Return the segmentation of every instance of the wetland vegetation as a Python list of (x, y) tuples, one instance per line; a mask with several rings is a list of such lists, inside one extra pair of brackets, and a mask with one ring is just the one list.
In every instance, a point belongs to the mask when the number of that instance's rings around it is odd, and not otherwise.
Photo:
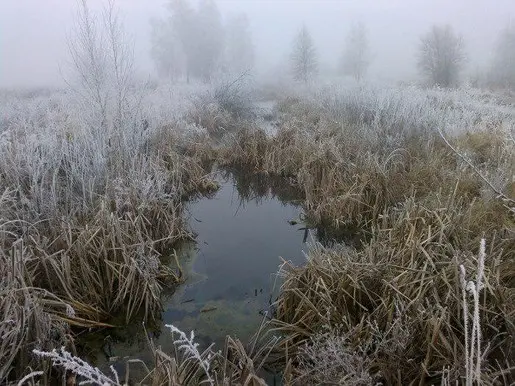
[[(123, 28), (110, 1), (98, 24), (83, 0), (78, 16), (76, 38), (69, 48), (77, 78), (75, 86), (53, 92), (1, 92), (0, 147), (0, 383), (8, 384), (195, 385), (297, 385), (512, 384), (515, 380), (515, 113), (512, 92), (473, 87), (445, 88), (416, 85), (379, 86), (362, 82), (363, 70), (354, 82), (310, 82), (307, 73), (290, 82), (250, 81), (247, 74), (212, 80), (204, 67), (191, 69), (200, 80), (179, 81), (137, 84), (132, 75), (131, 56), (123, 42)], [(305, 28), (298, 42), (310, 36)]]
[[(155, 148), (147, 145), (144, 152), (118, 143), (119, 151), (91, 149), (91, 160), (105, 155), (99, 174), (82, 162), (88, 131), (60, 140), (52, 125), (46, 134), (47, 144), (32, 140), (24, 128), (12, 126), (18, 142), (5, 142), (2, 207), (3, 276), (4, 352), (9, 377), (20, 376), (29, 368), (44, 368), (50, 363), (30, 354), (32, 349), (49, 350), (62, 346), (78, 355), (89, 332), (145, 320), (197, 331), (202, 342), (215, 341), (223, 352), (204, 344), (204, 353), (183, 352), (175, 343), (194, 344), (157, 327), (160, 336), (144, 333), (130, 355), (111, 353), (118, 360), (128, 355), (129, 369), (142, 365), (136, 359), (146, 359), (146, 371), (132, 370), (150, 382), (192, 384), (203, 379), (263, 382), (262, 367), (282, 374), (285, 383), (327, 384), (338, 374), (345, 374), (344, 383), (408, 383), (414, 380), (438, 384), (443, 376), (453, 380), (462, 376), (466, 353), (464, 307), (459, 266), (463, 266), (468, 279), (483, 269), (484, 283), (478, 294), (482, 348), (482, 383), (506, 383), (511, 377), (510, 362), (513, 352), (513, 262), (515, 249), (512, 184), (507, 183), (494, 192), (485, 181), (501, 181), (514, 172), (514, 144), (501, 126), (513, 118), (493, 104), (481, 104), (481, 114), (471, 114), (478, 99), (494, 96), (438, 91), (361, 89), (297, 94), (280, 97), (276, 102), (277, 132), (271, 135), (259, 127), (259, 120), (242, 121), (236, 130), (212, 138), (208, 130), (181, 134), (157, 126)], [(198, 240), (196, 260), (213, 259), (198, 273), (201, 263), (188, 263), (187, 254), (178, 250), (181, 240)], [(279, 271), (281, 288), (270, 307), (271, 276), (280, 263), (279, 256), (286, 258)], [(487, 240), (484, 266), (477, 267), (481, 239)], [(318, 228), (306, 245), (298, 228)], [(471, 130), (455, 133), (445, 129), (444, 123), (452, 127), (460, 123)], [(215, 170), (225, 171), (234, 183), (217, 180)], [(167, 304), (166, 293), (176, 286), (175, 300)], [(245, 346), (251, 339), (251, 329), (260, 329), (253, 345)], [(217, 196), (228, 197), (238, 205), (217, 202)], [(245, 301), (257, 297), (261, 303), (246, 307)], [(201, 274), (209, 279), (203, 284), (193, 284)], [(249, 208), (241, 223), (230, 223)], [(85, 195), (86, 185), (97, 189)], [(279, 202), (293, 202), (295, 206), (282, 206)], [(146, 348), (138, 357), (142, 339)], [(265, 209), (273, 201), (278, 209)]]

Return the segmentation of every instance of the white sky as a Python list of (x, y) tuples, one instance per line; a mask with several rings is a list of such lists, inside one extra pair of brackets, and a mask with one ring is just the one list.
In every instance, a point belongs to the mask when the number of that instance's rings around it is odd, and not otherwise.
[[(340, 56), (341, 48), (350, 24), (357, 21), (365, 22), (369, 30), (371, 47), (375, 57), (371, 76), (398, 79), (403, 78), (408, 79), (416, 75), (415, 56), (419, 36), (435, 23), (449, 23), (464, 36), (469, 56), (469, 68), (473, 70), (487, 64), (498, 32), (515, 16), (515, 0), (277, 0), (218, 0), (217, 3), (223, 16), (239, 12), (246, 12), (251, 21), (258, 65), (263, 68), (285, 64), (293, 37), (303, 21), (310, 29), (318, 49), (321, 61), (333, 66)], [(75, 4), (75, 0), (0, 0), (0, 87), (23, 87), (57, 85), (63, 82), (59, 69), (66, 64), (66, 33), (70, 30)], [(151, 74), (153, 70), (149, 55), (150, 17), (166, 17), (165, 0), (117, 0), (128, 31), (134, 38), (139, 71), (143, 74)], [(89, 0), (92, 8), (100, 8), (104, 0)]]

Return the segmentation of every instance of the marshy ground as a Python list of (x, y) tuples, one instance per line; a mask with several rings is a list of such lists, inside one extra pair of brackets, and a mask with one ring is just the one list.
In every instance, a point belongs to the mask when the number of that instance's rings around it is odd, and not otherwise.
[[(221, 187), (212, 195), (193, 200), (186, 206), (190, 227), (196, 234), (195, 241), (187, 240), (177, 244), (176, 252), (184, 272), (185, 281), (168, 295), (163, 295), (163, 310), (159, 323), (152, 331), (155, 344), (167, 353), (174, 350), (174, 342), (165, 331), (165, 324), (172, 324), (184, 331), (195, 331), (197, 341), (204, 350), (212, 343), (219, 347), (223, 347), (227, 334), (248, 342), (259, 328), (265, 316), (273, 318), (273, 303), (278, 296), (281, 283), (277, 273), (282, 262), (279, 257), (301, 266), (305, 261), (303, 250), (308, 250), (307, 242), (313, 241), (316, 236), (315, 230), (304, 229), (298, 218), (302, 211), (294, 197), (287, 197), (284, 193), (279, 200), (264, 178), (242, 178), (235, 174), (226, 172), (215, 177)], [(90, 353), (89, 360), (107, 370), (109, 364), (116, 364), (119, 373), (124, 374), (127, 359), (140, 359), (152, 363), (153, 353), (141, 328), (141, 320), (137, 320), (128, 328), (106, 329), (95, 335), (87, 334), (76, 343), (84, 345), (83, 350)]]
[[(45, 372), (27, 381), (47, 384), (80, 368), (82, 376), (96, 372), (62, 353), (40, 354), (63, 347), (74, 355), (87, 357), (88, 333), (114, 331), (136, 325), (146, 346), (137, 362), (137, 344), (127, 354), (107, 353), (119, 359), (129, 354), (129, 371), (119, 370), (133, 382), (148, 384), (264, 384), (265, 369), (281, 374), (283, 384), (447, 384), (464, 382), (470, 350), (469, 336), (476, 317), (481, 332), (480, 359), (482, 384), (508, 384), (514, 381), (515, 335), (515, 140), (515, 108), (502, 103), (496, 94), (473, 89), (447, 90), (337, 86), (240, 91), (239, 83), (232, 88), (171, 86), (146, 90), (138, 113), (126, 112), (123, 122), (102, 131), (93, 116), (84, 116), (67, 94), (1, 96), (5, 109), (0, 136), (0, 242), (0, 307), (3, 317), (0, 326), (0, 382), (13, 383), (35, 369)], [(281, 263), (280, 256), (287, 260), (279, 269), (281, 288), (268, 305), (272, 277)], [(195, 329), (204, 343), (217, 342), (216, 347), (196, 347), (188, 332)], [(476, 282), (481, 271), (483, 287), (463, 292), (469, 279)], [(181, 251), (179, 246), (196, 241), (196, 256)], [(229, 171), (234, 182), (217, 182), (216, 173)], [(309, 247), (298, 228), (314, 229)], [(484, 265), (478, 257), (482, 238), (486, 243)], [(76, 363), (64, 372), (50, 363)], [(189, 336), (170, 331), (160, 323), (184, 330)], [(256, 104), (264, 94), (270, 102)], [(258, 313), (268, 307), (266, 318)]]

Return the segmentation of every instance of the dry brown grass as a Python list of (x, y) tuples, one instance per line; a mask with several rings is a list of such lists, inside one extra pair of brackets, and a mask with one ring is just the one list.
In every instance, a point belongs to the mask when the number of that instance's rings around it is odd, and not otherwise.
[[(292, 358), (308, 344), (311, 336), (326, 332), (338, 336), (348, 337), (345, 348), (348, 354), (361, 352), (367, 361), (367, 372), (376, 381), (383, 381), (387, 384), (438, 383), (444, 368), (450, 369), (452, 382), (460, 377), (464, 361), (463, 330), (460, 296), (459, 264), (463, 264), (470, 273), (476, 265), (474, 256), (479, 240), (480, 228), (484, 232), (490, 245), (485, 274), (488, 280), (481, 300), (482, 330), (483, 338), (489, 348), (485, 351), (484, 384), (499, 384), (510, 378), (509, 371), (501, 372), (510, 366), (514, 351), (515, 289), (513, 282), (513, 262), (515, 258), (515, 238), (513, 233), (496, 232), (509, 217), (502, 207), (485, 206), (480, 201), (465, 209), (462, 202), (451, 202), (439, 196), (418, 203), (411, 198), (399, 206), (388, 210), (374, 227), (371, 241), (358, 250), (347, 247), (327, 249), (317, 245), (311, 252), (306, 267), (287, 267), (278, 307), (276, 325), (289, 338), (283, 342)], [(322, 373), (307, 374), (304, 370), (302, 355), (294, 360), (300, 363), (298, 383), (305, 384), (302, 377), (313, 380)]]
[[(124, 315), (126, 322), (137, 314), (144, 314), (144, 318), (154, 318), (161, 309), (161, 293), (164, 286), (173, 286), (181, 281), (182, 272), (177, 258), (171, 265), (163, 265), (162, 254), (169, 254), (177, 240), (191, 236), (183, 219), (182, 198), (206, 189), (216, 189), (199, 159), (178, 153), (170, 146), (167, 151), (157, 149), (150, 160), (144, 154), (131, 160), (114, 159), (110, 166), (112, 173), (121, 177), (109, 179), (89, 207), (70, 207), (74, 204), (72, 192), (62, 192), (62, 205), (53, 216), (38, 221), (32, 205), (35, 200), (31, 192), (7, 187), (1, 197), (0, 232), (2, 247), (0, 265), (4, 270), (0, 287), (0, 301), (5, 321), (1, 323), (2, 337), (0, 371), (0, 381), (15, 380), (25, 373), (28, 365), (37, 369), (42, 363), (35, 360), (30, 352), (34, 348), (46, 350), (63, 345), (73, 346), (73, 338), (69, 327), (107, 327), (114, 316)], [(156, 168), (155, 177), (168, 176), (163, 182), (150, 180), (147, 188), (144, 180), (136, 181), (122, 177), (128, 174), (147, 179), (145, 168)], [(57, 180), (57, 184), (65, 185), (67, 180), (64, 169), (62, 180)]]
[(68, 345), (70, 340), (68, 335), (69, 331), (67, 325), (59, 320), (59, 314), (66, 314), (66, 303), (46, 291), (33, 287), (30, 281), (33, 275), (25, 266), (25, 262), (30, 258), (27, 254), (27, 248), (20, 242), (6, 253), (2, 252), (0, 260), (0, 274), (2, 278), (0, 288), (0, 310), (2, 317), (0, 324), (0, 332), (2, 339), (0, 346), (0, 374), (2, 382), (6, 382), (8, 378), (15, 379), (26, 370), (26, 366), (35, 364), (27, 350), (33, 348), (36, 344), (49, 348), (57, 344)]
[[(464, 356), (459, 265), (463, 263), (469, 272), (476, 266), (474, 258), (481, 237), (485, 237), (489, 246), (486, 289), (482, 296), (482, 324), (484, 340), (488, 346), (485, 352), (484, 384), (497, 384), (512, 381), (515, 321), (514, 297), (515, 225), (511, 203), (496, 197), (484, 179), (485, 175), (510, 193), (511, 185), (503, 186), (515, 172), (514, 150), (503, 131), (476, 131), (452, 140), (476, 167), (472, 168), (434, 132), (411, 125), (417, 119), (400, 117), (397, 126), (371, 110), (355, 113), (351, 105), (347, 114), (334, 115), (325, 109), (298, 98), (288, 98), (279, 103), (278, 111), (282, 114), (282, 123), (276, 136), (269, 137), (259, 130), (238, 132), (228, 148), (217, 153), (222, 164), (243, 167), (263, 175), (283, 177), (304, 196), (304, 206), (310, 222), (346, 231), (360, 231), (361, 240), (356, 249), (345, 247), (326, 248), (318, 246), (311, 251), (309, 263), (303, 267), (287, 267), (284, 272), (285, 282), (277, 306), (276, 328), (286, 336), (280, 350), (289, 360), (289, 368), (299, 384), (318, 384), (322, 383), (359, 384), (365, 378), (371, 385), (380, 380), (386, 384), (439, 383), (445, 368), (447, 381), (462, 380)], [(322, 346), (329, 350), (340, 347), (338, 370), (328, 371), (337, 361), (330, 352), (320, 352)], [(352, 365), (364, 369), (361, 373), (348, 373)], [(342, 378), (338, 382), (333, 376), (339, 371)], [(318, 363), (324, 355), (328, 354), (325, 363)], [(328, 374), (321, 370), (327, 364)]]
[[(452, 140), (479, 169), (475, 171), (439, 137), (416, 119), (422, 110), (403, 110), (403, 106), (361, 106), (359, 99), (322, 105), (297, 97), (280, 101), (277, 110), (282, 120), (277, 135), (271, 136), (214, 99), (196, 105), (188, 120), (207, 129), (207, 133), (181, 138), (174, 134), (175, 126), (153, 136), (136, 155), (120, 155), (123, 137), (107, 157), (107, 171), (102, 187), (84, 198), (74, 194), (76, 170), (83, 171), (72, 157), (44, 176), (42, 193), (57, 196), (58, 211), (42, 220), (35, 215), (37, 198), (31, 188), (31, 169), (22, 164), (19, 172), (0, 174), (0, 187), (5, 190), (0, 209), (2, 252), (6, 280), (0, 285), (0, 306), (7, 317), (0, 327), (7, 339), (1, 346), (0, 381), (19, 378), (34, 361), (28, 350), (73, 344), (68, 334), (70, 325), (93, 327), (109, 320), (112, 314), (124, 314), (127, 320), (142, 309), (148, 318), (159, 311), (162, 285), (180, 281), (180, 270), (163, 265), (160, 256), (182, 237), (188, 237), (182, 218), (182, 200), (199, 191), (217, 189), (208, 175), (214, 164), (245, 171), (260, 178), (248, 180), (240, 174), (241, 196), (262, 192), (301, 197), (310, 225), (325, 225), (330, 236), (351, 230), (360, 236), (355, 248), (315, 246), (305, 267), (285, 267), (285, 282), (277, 306), (275, 328), (284, 338), (246, 349), (240, 341), (228, 337), (223, 353), (201, 352), (201, 360), (209, 355), (216, 384), (264, 384), (258, 375), (271, 351), (282, 361), (286, 383), (315, 384), (334, 382), (345, 384), (387, 383), (400, 384), (439, 382), (445, 369), (447, 379), (460, 381), (463, 371), (463, 326), (460, 303), (459, 264), (473, 272), (479, 238), (486, 237), (489, 248), (486, 270), (486, 285), (481, 301), (483, 335), (486, 342), (484, 384), (510, 381), (514, 353), (515, 250), (514, 219), (507, 202), (489, 192), (478, 170), (510, 194), (515, 165), (513, 146), (506, 142), (501, 132), (476, 131)], [(198, 360), (154, 348), (156, 366), (147, 372), (152, 384), (194, 384), (207, 379)], [(260, 177), (276, 182), (264, 189)], [(453, 111), (462, 107), (451, 103)]]
[(228, 148), (220, 152), (222, 163), (247, 168), (251, 173), (256, 172), (287, 177), (294, 181), (305, 197), (305, 207), (310, 217), (316, 222), (331, 223), (335, 227), (346, 226), (366, 227), (368, 222), (376, 219), (387, 208), (401, 202), (408, 196), (423, 197), (437, 188), (447, 195), (458, 189), (459, 194), (470, 198), (480, 196), (481, 183), (472, 171), (460, 171), (457, 181), (455, 172), (448, 168), (459, 168), (454, 155), (437, 137), (401, 138), (399, 146), (391, 151), (373, 148), (373, 144), (355, 134), (344, 131), (334, 134), (335, 127), (324, 122), (308, 130), (291, 120), (284, 123), (275, 137), (269, 138), (260, 130), (242, 131)]

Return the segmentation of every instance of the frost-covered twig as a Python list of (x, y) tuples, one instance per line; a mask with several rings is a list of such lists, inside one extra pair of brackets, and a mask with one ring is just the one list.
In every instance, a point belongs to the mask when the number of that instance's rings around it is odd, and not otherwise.
[(440, 128), (438, 131), (440, 136), (449, 148), (474, 170), (473, 171), (490, 187), (490, 188), (497, 196), (499, 198), (505, 203), (508, 210), (515, 213), (515, 200), (513, 200), (507, 196), (499, 189), (494, 186), (481, 172), (469, 159), (458, 151), (447, 139), (444, 135)]
[(186, 356), (186, 359), (192, 359), (198, 362), (201, 367), (205, 373), (207, 377), (207, 382), (212, 385), (214, 385), (214, 380), (210, 374), (210, 364), (209, 360), (204, 360), (198, 350), (198, 343), (194, 343), (194, 331), (192, 330), (189, 338), (185, 333), (176, 327), (168, 324), (164, 326), (169, 328), (171, 332), (179, 335), (178, 339), (173, 342), (178, 346), (178, 348), (184, 352)]
[[(466, 386), (472, 386), (474, 381), (480, 384), (481, 374), (481, 361), (482, 357), (481, 346), (481, 329), (479, 295), (482, 288), (483, 290), (484, 267), (484, 263), (486, 255), (486, 248), (485, 239), (481, 239), (478, 257), (478, 265), (476, 279), (475, 283), (473, 280), (467, 282), (466, 277), (466, 271), (464, 266), (460, 264), (460, 280), (462, 287), (464, 323), (465, 345), (465, 360), (466, 382)], [(468, 302), (466, 292), (469, 292), (473, 298), (474, 306), (472, 320), (472, 328), (470, 338), (468, 334)]]
[(468, 375), (469, 367), (470, 369), (469, 362), (469, 347), (468, 324), (468, 309), (467, 292), (466, 271), (464, 265), (460, 265), (460, 280), (462, 288), (462, 300), (464, 328), (464, 333), (465, 355), (465, 368)]
[(55, 349), (49, 352), (33, 350), (33, 353), (41, 357), (50, 358), (54, 366), (62, 366), (64, 369), (84, 378), (85, 379), (78, 384), (85, 385), (90, 384), (106, 386), (122, 386), (119, 382), (118, 374), (112, 366), (110, 368), (114, 375), (115, 380), (113, 380), (104, 374), (96, 367), (91, 366), (90, 364), (66, 351), (63, 346), (59, 352)]
[(21, 379), (19, 381), (17, 384), (17, 386), (23, 386), (29, 379), (33, 381), (34, 379), (34, 377), (43, 375), (43, 371), (34, 371), (29, 374), (25, 376)]

